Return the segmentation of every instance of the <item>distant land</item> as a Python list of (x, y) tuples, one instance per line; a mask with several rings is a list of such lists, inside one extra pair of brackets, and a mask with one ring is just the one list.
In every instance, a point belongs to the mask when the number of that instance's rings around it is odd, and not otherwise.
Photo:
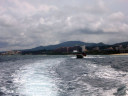
[(82, 47), (80, 46), (84, 46), (84, 50), (85, 50), (87, 54), (113, 54), (124, 53), (128, 53), (128, 42), (124, 42), (113, 44), (112, 45), (101, 43), (103, 42), (97, 43), (87, 43), (80, 41), (66, 41), (68, 42), (64, 42), (59, 44), (53, 45), (43, 46), (39, 46), (34, 48), (22, 50), (14, 50), (5, 52), (1, 52), (2, 55), (13, 55), (17, 54), (28, 55), (32, 54), (33, 55), (41, 55), (45, 54), (54, 55), (72, 54), (73, 52), (73, 50), (79, 50), (80, 52), (82, 51)]
[(40, 46), (35, 48), (23, 50), (24, 51), (36, 51), (45, 49), (49, 50), (53, 50), (57, 48), (64, 47), (70, 47), (77, 46), (81, 46), (85, 45), (86, 47), (93, 46), (91, 47), (96, 46), (103, 46), (107, 45), (101, 42), (102, 43), (87, 43), (80, 41), (66, 41), (68, 42), (59, 43), (61, 44), (52, 45), (44, 46)]

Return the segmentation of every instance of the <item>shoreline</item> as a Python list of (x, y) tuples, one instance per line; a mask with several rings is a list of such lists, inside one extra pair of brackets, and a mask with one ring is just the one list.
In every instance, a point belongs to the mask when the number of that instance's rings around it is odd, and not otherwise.
[(117, 54), (110, 54), (113, 55), (128, 55), (128, 53), (119, 53)]

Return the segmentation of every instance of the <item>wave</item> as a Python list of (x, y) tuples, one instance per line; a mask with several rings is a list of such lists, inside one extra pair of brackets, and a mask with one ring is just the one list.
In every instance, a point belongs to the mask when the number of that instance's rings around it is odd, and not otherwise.
[[(126, 72), (118, 71), (114, 69), (109, 66), (105, 66), (99, 65), (87, 60), (81, 59), (68, 59), (59, 66), (57, 67), (56, 72), (57, 72), (59, 77), (61, 78), (62, 82), (58, 85), (60, 89), (62, 89), (66, 96), (112, 96), (115, 94), (120, 94), (116, 96), (120, 96), (121, 93), (126, 95), (127, 90), (124, 90), (128, 87), (127, 85), (128, 81), (128, 73)], [(121, 86), (122, 86), (125, 85), (126, 87), (125, 89), (122, 88), (123, 91), (118, 91)], [(121, 96), (123, 96), (122, 94)]]

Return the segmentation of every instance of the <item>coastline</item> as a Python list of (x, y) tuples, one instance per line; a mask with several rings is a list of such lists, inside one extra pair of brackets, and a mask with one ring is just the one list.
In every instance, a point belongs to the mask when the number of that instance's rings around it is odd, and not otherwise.
[(119, 53), (117, 54), (110, 54), (113, 55), (128, 55), (128, 53)]

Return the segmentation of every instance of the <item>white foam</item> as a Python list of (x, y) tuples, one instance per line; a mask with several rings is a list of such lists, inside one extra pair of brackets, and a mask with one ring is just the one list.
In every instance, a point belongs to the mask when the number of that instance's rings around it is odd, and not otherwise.
[(74, 59), (75, 58), (77, 57), (70, 57)]
[[(17, 74), (12, 75), (15, 77), (14, 80), (18, 87), (18, 88), (17, 92), (21, 94), (19, 95), (34, 96), (57, 96), (58, 92), (58, 89), (56, 85), (56, 79), (49, 77), (49, 69), (50, 69), (58, 64), (59, 64), (64, 60), (62, 59), (49, 59), (47, 60), (43, 60), (36, 62), (35, 63), (26, 65), (21, 68), (19, 69), (21, 70), (17, 71)], [(92, 79), (97, 77), (100, 78), (116, 80), (118, 80), (122, 83), (123, 83), (127, 85), (128, 81), (128, 74), (127, 72), (117, 71), (109, 66), (104, 66), (95, 64), (91, 64), (91, 61), (90, 64), (87, 64), (88, 69), (93, 70), (95, 70), (95, 72), (90, 72), (90, 73), (85, 75), (85, 76), (87, 75), (91, 77)], [(97, 91), (101, 91), (99, 93), (103, 94), (105, 96), (113, 96), (113, 93), (116, 93), (117, 89), (114, 88), (110, 90), (103, 90), (102, 88)], [(87, 84), (84, 83), (86, 82), (81, 83), (82, 81), (78, 83), (83, 84), (85, 84), (90, 92), (92, 92), (98, 89), (98, 88), (92, 86)], [(84, 58), (103, 58), (105, 57), (99, 56), (88, 56)], [(76, 95), (73, 94), (73, 96), (79, 96), (80, 93), (76, 93)], [(54, 76), (54, 72), (51, 71), (50, 74), (51, 72)], [(75, 57), (70, 57), (73, 58), (77, 58)], [(122, 75), (127, 74), (124, 76)], [(96, 94), (92, 95), (95, 96), (95, 95)], [(76, 78), (78, 79), (80, 78)], [(75, 80), (77, 81), (79, 80)], [(127, 94), (127, 91), (126, 92)]]
[[(86, 55), (88, 56), (84, 56), (84, 58), (106, 58), (104, 56), (94, 55)], [(77, 57), (75, 56), (74, 57), (70, 57), (74, 59)]]
[[(120, 84), (125, 84), (126, 86), (126, 90), (127, 88), (126, 93), (127, 95), (125, 96), (128, 96), (128, 73), (126, 72), (121, 71), (117, 71), (109, 66), (96, 65), (95, 68), (93, 65), (95, 64), (90, 64), (90, 66), (93, 66), (91, 67), (96, 69), (94, 73), (93, 74), (89, 74), (91, 78), (97, 78), (95, 77), (101, 78), (113, 80), (118, 81), (116, 80), (120, 81)], [(112, 96), (114, 95), (112, 94), (117, 92), (117, 88), (113, 88), (115, 89), (107, 90), (103, 90), (104, 92), (102, 93), (106, 96)]]
[(57, 88), (56, 83), (55, 85), (56, 80), (53, 80), (55, 79), (48, 76), (49, 74), (49, 69), (53, 67), (54, 66), (55, 66), (61, 62), (63, 60), (51, 59), (47, 59), (49, 60), (44, 60), (36, 62), (32, 64), (26, 65), (28, 66), (23, 66), (18, 72), (17, 70), (17, 74), (14, 75), (15, 77), (14, 81), (17, 85), (18, 89), (17, 91), (20, 95), (31, 96), (56, 96), (58, 91)]
[(88, 55), (83, 58), (106, 58), (104, 56), (98, 55)]

